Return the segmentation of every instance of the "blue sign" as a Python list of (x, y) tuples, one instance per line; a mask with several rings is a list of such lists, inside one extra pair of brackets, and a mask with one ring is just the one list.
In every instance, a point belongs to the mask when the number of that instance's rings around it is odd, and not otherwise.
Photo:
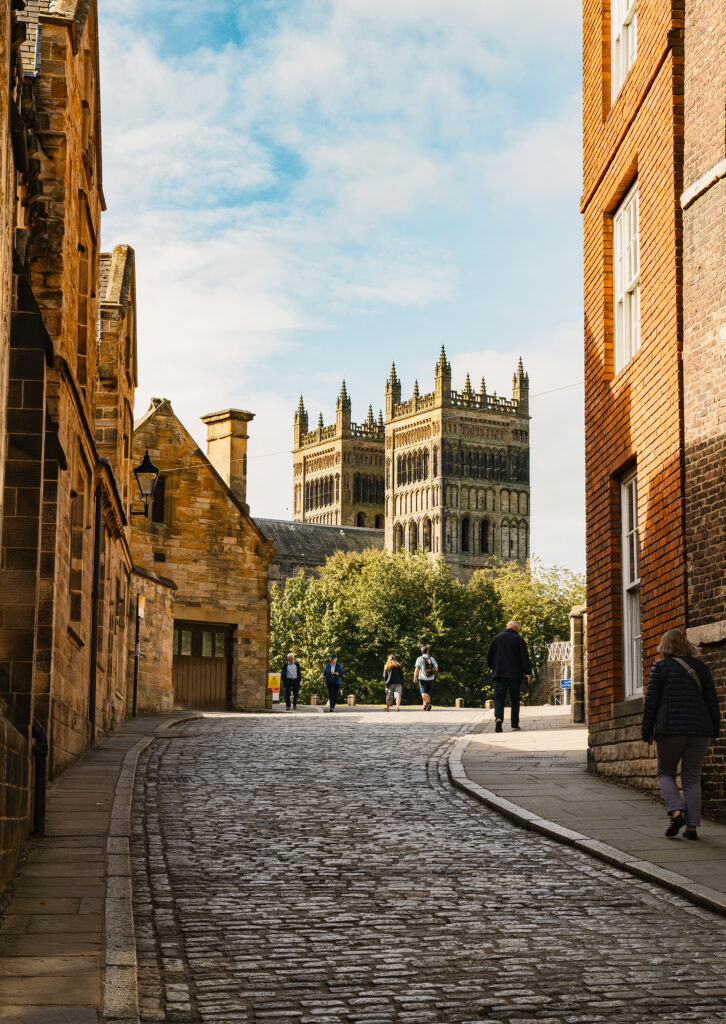
[(562, 679), (560, 682), (561, 689), (566, 690), (571, 690), (572, 679)]

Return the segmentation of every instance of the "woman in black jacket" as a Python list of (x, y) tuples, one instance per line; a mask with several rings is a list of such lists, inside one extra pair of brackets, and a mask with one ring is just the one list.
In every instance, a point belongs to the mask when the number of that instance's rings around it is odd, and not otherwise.
[(395, 699), (396, 710), (400, 712), (401, 701), (403, 694), (403, 676), (399, 661), (393, 655), (389, 655), (384, 667), (383, 677), (385, 682), (386, 690), (386, 711), (389, 711), (392, 703)]
[[(697, 658), (695, 648), (678, 629), (671, 629), (664, 634), (658, 648), (662, 658), (655, 662), (651, 670), (645, 697), (642, 725), (642, 739), (647, 742), (656, 741), (658, 782), (671, 821), (664, 835), (674, 839), (685, 825), (685, 838), (696, 840), (701, 811), (701, 775), (703, 763), (712, 737), (718, 737), (720, 730), (720, 712), (718, 698), (709, 668)], [(680, 761), (683, 800), (675, 781)]]

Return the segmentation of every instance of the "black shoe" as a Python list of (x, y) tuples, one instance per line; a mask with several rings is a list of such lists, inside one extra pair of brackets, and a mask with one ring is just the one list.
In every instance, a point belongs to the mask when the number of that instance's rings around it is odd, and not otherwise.
[(296, 710), (297, 706), (297, 704), (293, 704), (292, 707), (293, 710)]
[(521, 731), (521, 730), (520, 726), (516, 725), (515, 725), (511, 727), (512, 729), (512, 731)]
[(664, 835), (669, 838), (675, 838), (683, 827), (685, 826), (685, 817), (683, 812), (679, 812), (675, 817), (672, 817), (671, 821)]
[(501, 733), (502, 731), (502, 721), (498, 719), (497, 719), (495, 723), (495, 732), (497, 733)]
[(691, 829), (687, 828), (683, 833), (683, 837), (689, 840), (698, 840), (699, 837), (695, 828)]

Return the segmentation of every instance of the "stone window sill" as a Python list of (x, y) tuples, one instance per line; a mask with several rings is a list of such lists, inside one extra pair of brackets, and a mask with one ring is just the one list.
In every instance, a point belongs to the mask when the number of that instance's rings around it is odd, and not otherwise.
[(642, 713), (644, 705), (644, 696), (642, 694), (632, 696), (620, 702), (613, 703), (611, 706), (611, 717), (614, 719), (630, 716)]

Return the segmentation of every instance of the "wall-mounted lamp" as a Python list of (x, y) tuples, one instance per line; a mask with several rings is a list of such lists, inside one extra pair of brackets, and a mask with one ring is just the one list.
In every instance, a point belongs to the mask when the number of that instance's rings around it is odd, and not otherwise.
[(134, 468), (134, 474), (136, 478), (141, 497), (144, 504), (143, 510), (131, 510), (131, 515), (142, 515), (148, 518), (148, 511), (159, 476), (160, 471), (152, 462), (149, 455), (148, 449), (146, 449), (144, 457), (140, 465)]

